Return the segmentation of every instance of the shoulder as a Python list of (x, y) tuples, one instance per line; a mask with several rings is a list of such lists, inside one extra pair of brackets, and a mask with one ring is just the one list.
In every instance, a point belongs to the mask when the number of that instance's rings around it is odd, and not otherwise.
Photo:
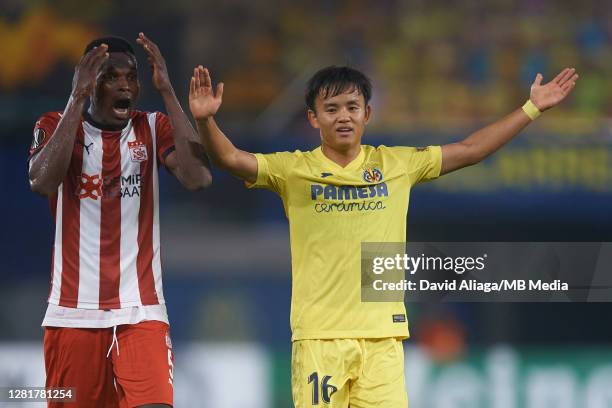
[(392, 157), (397, 157), (403, 153), (409, 150), (414, 148), (409, 147), (397, 146), (392, 146), (380, 145), (376, 146), (366, 145), (362, 145), (363, 149), (366, 156)]
[(137, 122), (145, 120), (149, 120), (152, 118), (157, 118), (157, 114), (160, 112), (153, 112), (141, 111), (137, 110), (132, 113), (132, 120), (133, 122)]
[(296, 160), (305, 157), (305, 155), (311, 152), (303, 152), (299, 150), (294, 151), (282, 151), (270, 153), (258, 153), (256, 154), (268, 158), (274, 158), (282, 160)]
[(44, 113), (37, 119), (36, 126), (40, 126), (45, 124), (46, 123), (58, 123), (61, 118), (62, 114), (62, 112), (58, 111), (49, 111), (51, 112), (46, 112)]
[(62, 116), (62, 112), (47, 112), (41, 115), (37, 120), (35, 124), (34, 129), (35, 138), (39, 138), (45, 136), (50, 136), (55, 130)]
[(258, 163), (258, 168), (260, 172), (278, 176), (285, 175), (300, 166), (300, 161), (302, 161), (304, 157), (304, 153), (298, 150), (294, 151), (283, 151), (271, 153), (256, 153), (255, 157)]
[(424, 147), (402, 146), (389, 146), (381, 145), (373, 148), (376, 153), (397, 156), (410, 155), (418, 153), (422, 153), (430, 151), (431, 146)]

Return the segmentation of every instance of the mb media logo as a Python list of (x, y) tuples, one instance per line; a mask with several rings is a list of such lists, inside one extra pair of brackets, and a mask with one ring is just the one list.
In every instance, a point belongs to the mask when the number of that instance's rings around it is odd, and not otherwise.
[(363, 175), (363, 179), (367, 182), (372, 183), (377, 183), (383, 180), (383, 175), (381, 171), (377, 168), (366, 168), (364, 171)]
[(80, 200), (90, 198), (97, 201), (100, 198), (123, 198), (140, 197), (142, 179), (140, 174), (101, 177), (99, 174), (89, 175), (83, 173), (76, 179), (76, 194)]
[(82, 173), (79, 179), (79, 182), (77, 188), (77, 194), (80, 199), (91, 198), (96, 200), (102, 196), (102, 180), (98, 174), (90, 176), (84, 173)]

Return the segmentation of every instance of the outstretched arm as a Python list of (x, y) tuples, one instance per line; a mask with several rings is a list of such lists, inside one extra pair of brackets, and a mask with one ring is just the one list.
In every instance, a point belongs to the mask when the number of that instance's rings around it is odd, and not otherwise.
[[(492, 154), (509, 141), (531, 122), (532, 118), (521, 107), (510, 114), (488, 126), (473, 133), (460, 142), (442, 145), (442, 167), (441, 174), (445, 174), (461, 168), (475, 164)], [(541, 112), (555, 106), (565, 99), (574, 87), (578, 76), (573, 68), (566, 68), (557, 75), (553, 80), (546, 84), (541, 84), (543, 77), (538, 73), (531, 87), (530, 102), (535, 106), (531, 106)]]
[(57, 126), (46, 145), (31, 158), (29, 169), (29, 180), (32, 191), (45, 196), (55, 193), (65, 177), (70, 164), (76, 136), (81, 120), (81, 116), (86, 102), (93, 89), (100, 66), (108, 57), (107, 44), (102, 44), (98, 47), (95, 47), (82, 57), (75, 69), (72, 89), (69, 99)]
[(257, 161), (253, 154), (236, 148), (218, 127), (213, 118), (222, 103), (223, 83), (217, 84), (216, 91), (212, 87), (212, 82), (208, 70), (199, 65), (195, 70), (190, 85), (189, 104), (192, 115), (196, 121), (201, 140), (206, 149), (213, 164), (250, 183), (256, 182), (258, 168)]
[(165, 61), (157, 45), (149, 39), (141, 32), (136, 42), (143, 46), (153, 71), (153, 84), (162, 96), (168, 116), (172, 125), (174, 136), (175, 150), (166, 156), (165, 163), (168, 168), (185, 188), (194, 191), (209, 186), (212, 182), (208, 159), (202, 145), (198, 141), (197, 133), (189, 121), (176, 97), (169, 78)]

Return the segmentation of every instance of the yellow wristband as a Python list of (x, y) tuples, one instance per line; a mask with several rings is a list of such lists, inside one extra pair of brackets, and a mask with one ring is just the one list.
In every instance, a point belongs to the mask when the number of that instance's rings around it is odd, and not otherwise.
[(525, 113), (531, 120), (535, 120), (536, 118), (540, 116), (541, 112), (535, 105), (531, 100), (527, 100), (527, 101), (522, 107), (522, 109)]

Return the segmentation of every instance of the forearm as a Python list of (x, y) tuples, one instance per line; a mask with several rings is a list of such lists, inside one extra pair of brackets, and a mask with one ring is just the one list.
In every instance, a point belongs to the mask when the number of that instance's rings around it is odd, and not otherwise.
[(520, 107), (510, 114), (499, 120), (471, 134), (460, 143), (473, 150), (471, 155), (476, 162), (479, 162), (499, 149), (513, 138), (531, 122), (531, 120)]
[(192, 190), (209, 186), (212, 181), (208, 159), (201, 145), (198, 141), (198, 135), (182, 109), (173, 90), (171, 89), (161, 93), (166, 109), (169, 118), (173, 128), (175, 147), (178, 165), (178, 175), (179, 179), (184, 186)]
[(69, 167), (71, 159), (77, 132), (80, 125), (82, 112), (86, 101), (86, 96), (77, 96), (71, 95), (60, 120), (52, 136), (45, 146), (30, 159), (29, 177), (31, 188), (34, 192), (47, 196), (55, 192), (65, 177)]
[(197, 120), (197, 126), (201, 141), (209, 155), (210, 159), (214, 165), (220, 168), (231, 171), (238, 159), (240, 152), (218, 127), (213, 117), (209, 117), (203, 119)]

